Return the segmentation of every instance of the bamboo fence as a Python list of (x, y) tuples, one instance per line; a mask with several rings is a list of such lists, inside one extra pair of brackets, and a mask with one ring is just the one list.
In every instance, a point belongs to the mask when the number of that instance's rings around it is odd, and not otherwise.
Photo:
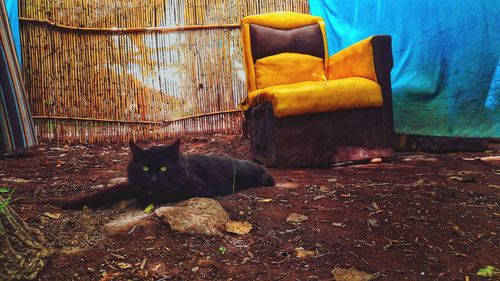
[(274, 11), (292, 11), (308, 13), (309, 9), (307, 0), (265, 0), (261, 1), (241, 0), (136, 0), (129, 1), (93, 0), (69, 1), (65, 0), (20, 0), (20, 16), (23, 51), (23, 70), (28, 97), (36, 125), (38, 136), (41, 141), (84, 142), (125, 142), (131, 139), (159, 139), (174, 135), (189, 133), (237, 133), (241, 131), (242, 115), (237, 106), (246, 95), (245, 78), (240, 38), (239, 21), (243, 16)]

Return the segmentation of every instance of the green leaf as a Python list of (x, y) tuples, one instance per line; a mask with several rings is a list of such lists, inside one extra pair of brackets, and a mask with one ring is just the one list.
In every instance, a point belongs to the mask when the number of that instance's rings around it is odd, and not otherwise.
[(145, 213), (150, 213), (154, 210), (154, 206), (153, 204), (149, 204), (144, 210)]
[(10, 188), (2, 187), (0, 187), (0, 193), (8, 193), (12, 190)]
[(495, 274), (498, 274), (498, 269), (497, 269), (493, 266), (489, 265), (482, 268), (477, 272), (477, 274), (478, 276), (483, 277), (494, 277)]

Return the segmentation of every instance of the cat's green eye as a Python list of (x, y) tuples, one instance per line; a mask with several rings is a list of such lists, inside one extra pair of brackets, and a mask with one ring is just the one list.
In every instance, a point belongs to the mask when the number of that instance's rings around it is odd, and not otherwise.
[(160, 169), (161, 172), (166, 172), (167, 171), (167, 167), (166, 166), (162, 166)]
[(147, 166), (143, 166), (142, 169), (144, 172), (148, 172), (149, 171), (149, 167)]

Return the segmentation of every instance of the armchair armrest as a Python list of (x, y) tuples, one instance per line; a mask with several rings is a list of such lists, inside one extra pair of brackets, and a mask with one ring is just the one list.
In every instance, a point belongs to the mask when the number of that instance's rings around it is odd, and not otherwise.
[(367, 38), (340, 51), (333, 55), (328, 59), (327, 76), (329, 80), (352, 77), (354, 76), (367, 78), (379, 83), (386, 78), (385, 76), (390, 75), (390, 71), (393, 63), (392, 58), (391, 41), (391, 37), (386, 35), (378, 35)]
[(327, 79), (331, 80), (345, 78), (355, 76), (362, 77), (373, 80), (379, 84), (381, 88), (383, 101), (382, 112), (384, 136), (386, 145), (392, 146), (394, 141), (392, 101), (391, 77), (390, 73), (393, 66), (392, 47), (391, 37), (387, 35), (376, 35), (363, 40), (340, 51), (329, 58), (327, 69)]

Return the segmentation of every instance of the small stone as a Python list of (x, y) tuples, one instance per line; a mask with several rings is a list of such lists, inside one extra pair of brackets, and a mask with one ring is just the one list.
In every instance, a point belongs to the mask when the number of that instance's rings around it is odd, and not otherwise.
[(197, 266), (194, 267), (190, 270), (195, 273), (199, 270), (199, 267)]
[(370, 160), (371, 163), (376, 164), (382, 163), (384, 161), (380, 158), (374, 158)]

